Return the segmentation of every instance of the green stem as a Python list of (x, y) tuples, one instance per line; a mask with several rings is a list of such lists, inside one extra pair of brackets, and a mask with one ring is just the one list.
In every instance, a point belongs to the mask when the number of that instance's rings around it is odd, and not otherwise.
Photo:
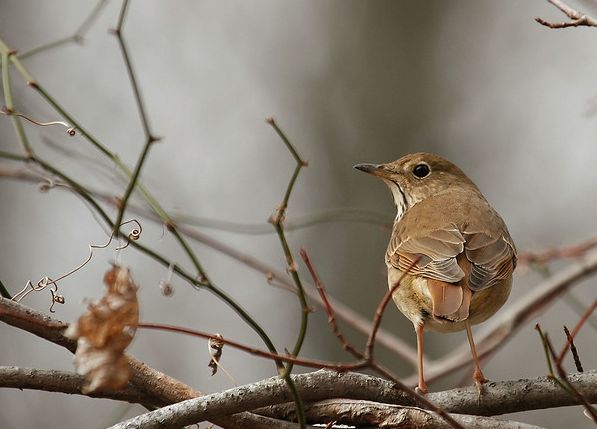
[[(391, 223), (391, 219), (384, 215), (373, 211), (349, 208), (339, 208), (294, 218), (290, 220), (285, 221), (284, 228), (286, 232), (310, 227), (325, 223), (340, 222), (348, 222), (363, 223), (390, 227)], [(190, 225), (242, 234), (257, 235), (274, 234), (277, 232), (271, 229), (271, 225), (264, 223), (245, 223), (193, 216), (184, 214), (173, 215), (173, 221), (181, 224)]]
[(1, 280), (0, 282), (0, 296), (7, 299), (12, 299), (12, 297), (11, 295), (5, 287)]
[(19, 117), (13, 114), (16, 109), (13, 101), (9, 70), (9, 58), (12, 54), (6, 45), (2, 44), (1, 48), (2, 70), (2, 80), (4, 93), (5, 103), (7, 111), (6, 112), (10, 117), (23, 150), (25, 154), (29, 155), (33, 152), (27, 138), (23, 126)]
[(119, 13), (119, 15), (117, 23), (116, 31), (120, 31), (124, 25), (124, 21), (126, 17), (127, 9), (128, 11), (129, 0), (123, 0), (123, 3)]
[(200, 277), (200, 281), (206, 284), (206, 286), (210, 286), (211, 283), (204, 268), (203, 268), (195, 254), (192, 250), (189, 244), (180, 233), (174, 224), (170, 223), (167, 223), (166, 226), (176, 239), (190, 259), (198, 273)]
[[(283, 141), (297, 163), (289, 182), (282, 202), (271, 220), (278, 235), (287, 263), (289, 271), (297, 288), (298, 295), (301, 308), (301, 322), (299, 332), (293, 348), (292, 355), (296, 357), (300, 353), (307, 331), (309, 310), (304, 290), (293, 255), (285, 235), (283, 223), (289, 200), (300, 171), (307, 164), (300, 156), (285, 134), (278, 126), (273, 118), (270, 118), (265, 121), (271, 125)], [(288, 363), (284, 371), (281, 375), (288, 385), (294, 400), (298, 421), (301, 428), (306, 428), (306, 419), (302, 402), (297, 390), (292, 384), (291, 374), (293, 367), (293, 363)]]
[(120, 202), (120, 207), (116, 219), (114, 232), (117, 233), (125, 212), (127, 203), (135, 187), (142, 168), (152, 145), (157, 140), (152, 134), (150, 129), (148, 117), (132, 63), (130, 57), (123, 35), (123, 28), (129, 3), (129, 0), (124, 0), (120, 12), (117, 26), (114, 32), (118, 41), (134, 95), (145, 134), (146, 142), (133, 172), (126, 190)]
[(18, 57), (22, 60), (26, 59), (35, 55), (39, 53), (59, 47), (68, 44), (76, 42), (80, 39), (77, 34), (73, 34), (73, 35), (59, 39), (54, 41), (31, 49), (22, 53), (18, 54)]
[(99, 14), (101, 10), (107, 2), (107, 0), (99, 0), (95, 6), (73, 34), (71, 36), (65, 37), (49, 43), (42, 45), (19, 54), (17, 55), (21, 59), (25, 59), (33, 56), (39, 53), (56, 48), (69, 43), (82, 43), (84, 35)]

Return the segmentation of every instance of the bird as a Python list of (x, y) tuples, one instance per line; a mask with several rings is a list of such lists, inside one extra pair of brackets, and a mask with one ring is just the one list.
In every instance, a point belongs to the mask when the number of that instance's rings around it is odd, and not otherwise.
[(386, 164), (358, 164), (353, 167), (382, 179), (390, 189), (397, 211), (385, 256), (389, 289), (395, 288), (392, 297), (397, 307), (413, 324), (416, 333), (418, 361), (418, 382), (417, 391), (424, 394), (428, 392), (423, 369), (423, 330), (443, 332), (466, 331), (473, 361), (473, 380), (480, 392), (487, 381), (481, 369), (472, 333), (471, 326), (487, 320), (503, 306), (511, 292), (513, 272), (516, 266), (517, 254), (514, 243), (503, 219), (489, 203), (479, 189), (460, 168), (436, 154), (421, 152), (404, 156), (397, 160)]

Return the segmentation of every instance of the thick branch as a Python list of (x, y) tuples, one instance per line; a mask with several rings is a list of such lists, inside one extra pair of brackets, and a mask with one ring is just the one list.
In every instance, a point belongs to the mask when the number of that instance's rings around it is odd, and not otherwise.
[[(446, 429), (450, 427), (446, 422), (435, 414), (419, 408), (361, 400), (340, 399), (336, 400), (326, 400), (306, 405), (306, 417), (309, 422), (318, 422), (335, 421), (339, 424), (355, 425), (359, 426), (363, 425), (377, 427), (388, 427), (400, 429)], [(501, 420), (489, 417), (474, 416), (462, 414), (452, 414), (453, 418), (468, 429), (540, 429), (540, 427), (517, 422)], [(287, 406), (275, 406), (276, 414), (279, 418), (292, 419), (294, 410)]]
[[(142, 415), (113, 427), (113, 429), (134, 428), (140, 427), (149, 428), (182, 426), (224, 415), (292, 401), (283, 380), (276, 377), (251, 384), (175, 404)], [(576, 405), (575, 399), (562, 390), (546, 377), (533, 379), (501, 382), (488, 384), (486, 390), (481, 397), (475, 387), (452, 390), (429, 394), (427, 398), (446, 411), (479, 415), (492, 415), (537, 409)], [(336, 373), (324, 370), (311, 373), (292, 376), (301, 397), (306, 401), (314, 401), (338, 397), (391, 403), (396, 405), (415, 406), (412, 400), (395, 387), (393, 383), (370, 376), (353, 373)], [(597, 371), (584, 373), (572, 374), (568, 378), (589, 401), (597, 401)]]
[(114, 390), (96, 391), (83, 394), (82, 390), (85, 380), (84, 376), (78, 374), (56, 370), (46, 370), (31, 368), (25, 368), (10, 366), (0, 366), (0, 388), (9, 388), (26, 389), (84, 395), (89, 397), (111, 399), (133, 403), (151, 404), (158, 405), (153, 397), (131, 385), (119, 390)]

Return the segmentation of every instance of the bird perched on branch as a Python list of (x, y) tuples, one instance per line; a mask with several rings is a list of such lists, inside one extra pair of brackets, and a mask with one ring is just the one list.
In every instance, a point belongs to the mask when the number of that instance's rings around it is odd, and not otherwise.
[(355, 168), (381, 178), (391, 190), (397, 208), (397, 212), (385, 258), (390, 289), (400, 282), (392, 297), (399, 310), (413, 323), (417, 336), (419, 382), (418, 390), (423, 393), (427, 392), (423, 369), (423, 330), (428, 329), (441, 332), (466, 330), (474, 366), (473, 378), (479, 389), (487, 381), (482, 373), (470, 326), (481, 323), (493, 315), (507, 300), (512, 286), (512, 274), (516, 264), (516, 250), (504, 221), (490, 205), (477, 187), (457, 166), (435, 154), (414, 153), (387, 164), (357, 164)]

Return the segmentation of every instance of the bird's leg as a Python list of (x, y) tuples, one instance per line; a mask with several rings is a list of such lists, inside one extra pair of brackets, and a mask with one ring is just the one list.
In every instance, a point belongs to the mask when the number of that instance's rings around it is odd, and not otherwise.
[(417, 393), (425, 394), (428, 392), (426, 383), (424, 379), (423, 362), (423, 324), (416, 323), (415, 327), (417, 338), (418, 367), (418, 375), (419, 379), (417, 388), (416, 389)]
[(470, 324), (467, 319), (465, 322), (466, 331), (469, 344), (470, 345), (474, 368), (473, 375), (473, 379), (480, 393), (482, 390), (483, 384), (488, 381), (484, 376), (481, 370), (475, 344), (474, 341)]

